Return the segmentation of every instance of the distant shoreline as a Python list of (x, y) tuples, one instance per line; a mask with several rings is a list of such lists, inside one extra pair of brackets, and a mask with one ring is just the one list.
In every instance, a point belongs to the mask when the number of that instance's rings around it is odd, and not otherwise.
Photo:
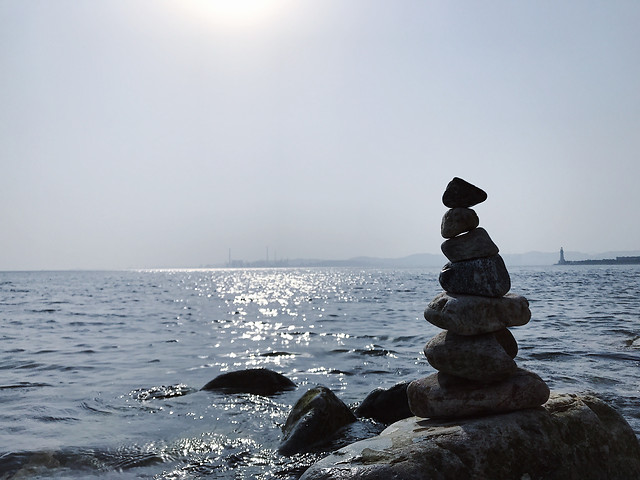
[[(230, 268), (242, 269), (253, 268), (314, 268), (340, 267), (363, 268), (421, 268), (442, 267), (449, 260), (442, 254), (420, 253), (397, 258), (361, 256), (342, 260), (334, 259), (300, 258), (288, 259), (248, 261), (238, 260), (218, 264), (204, 263), (197, 265), (189, 265), (171, 264), (147, 266), (143, 265), (74, 267), (62, 267), (40, 266), (36, 268), (13, 266), (6, 268), (0, 267), (0, 272), (35, 271), (109, 271), (132, 270), (177, 269), (207, 269)], [(640, 264), (640, 250), (636, 251), (612, 251), (595, 254), (588, 254), (576, 251), (566, 252), (568, 257), (576, 260), (567, 260), (563, 263), (558, 261), (558, 253), (534, 251), (523, 253), (500, 253), (508, 267), (522, 266), (526, 267), (568, 265), (633, 265)]]
[(619, 255), (614, 258), (593, 259), (573, 260), (566, 260), (563, 247), (561, 247), (559, 253), (559, 259), (556, 265), (629, 265), (640, 264), (640, 256)]
[(632, 256), (628, 257), (619, 257), (608, 259), (593, 259), (572, 261), (568, 261), (563, 259), (555, 264), (558, 265), (631, 265), (640, 264), (640, 256)]

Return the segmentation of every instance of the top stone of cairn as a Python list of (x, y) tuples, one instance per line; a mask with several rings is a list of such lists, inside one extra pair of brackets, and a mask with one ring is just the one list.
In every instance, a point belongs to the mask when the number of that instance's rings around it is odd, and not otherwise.
[(480, 203), (487, 199), (487, 194), (483, 190), (460, 178), (454, 177), (447, 186), (442, 198), (442, 200), (445, 206), (450, 208), (465, 207), (470, 207)]

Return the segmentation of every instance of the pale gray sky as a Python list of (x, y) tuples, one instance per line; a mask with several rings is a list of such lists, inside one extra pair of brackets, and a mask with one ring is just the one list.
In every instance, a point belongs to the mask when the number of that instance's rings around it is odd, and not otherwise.
[(280, 258), (347, 258), (359, 255), (397, 257), (422, 252), (439, 253), (442, 191), (453, 176), (460, 176), (486, 190), (490, 198), (476, 208), (483, 225), (504, 253), (566, 249), (588, 252), (640, 249), (640, 87), (640, 1), (574, 1), (246, 0), (103, 0), (0, 0), (0, 269), (113, 268), (202, 265), (225, 262), (230, 247), (234, 258), (264, 259), (266, 246)]

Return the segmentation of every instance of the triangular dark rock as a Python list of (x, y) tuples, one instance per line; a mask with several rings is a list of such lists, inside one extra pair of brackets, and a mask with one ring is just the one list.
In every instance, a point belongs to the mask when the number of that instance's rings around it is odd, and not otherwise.
[(487, 194), (483, 190), (460, 178), (454, 177), (447, 186), (442, 198), (444, 205), (450, 208), (465, 207), (470, 207), (485, 201), (487, 198)]

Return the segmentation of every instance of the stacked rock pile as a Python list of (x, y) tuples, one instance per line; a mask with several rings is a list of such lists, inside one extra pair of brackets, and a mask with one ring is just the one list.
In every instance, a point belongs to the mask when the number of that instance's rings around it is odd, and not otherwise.
[(471, 207), (486, 200), (487, 194), (479, 188), (457, 177), (448, 184), (442, 199), (445, 206), (449, 208), (442, 219), (441, 234), (445, 239), (441, 249), (449, 261), (442, 269), (438, 280), (445, 291), (438, 295), (429, 303), (424, 314), (426, 320), (445, 330), (429, 341), (424, 349), (427, 360), (439, 372), (410, 383), (407, 392), (410, 408), (415, 416), (437, 418), (452, 418), (520, 410), (540, 406), (548, 400), (550, 392), (544, 381), (534, 373), (518, 368), (514, 360), (518, 350), (517, 342), (507, 327), (526, 325), (531, 316), (527, 299), (522, 296), (508, 293), (511, 286), (509, 274), (496, 246), (484, 229), (479, 226), (479, 218)]

